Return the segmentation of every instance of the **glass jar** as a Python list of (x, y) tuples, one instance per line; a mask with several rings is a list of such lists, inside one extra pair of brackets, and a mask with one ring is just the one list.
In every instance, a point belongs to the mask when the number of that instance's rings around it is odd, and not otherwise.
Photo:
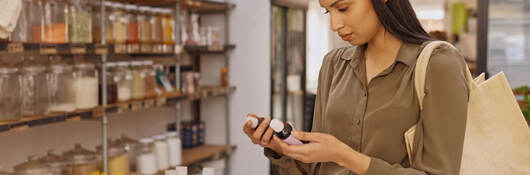
[(84, 149), (80, 144), (76, 144), (74, 149), (64, 153), (63, 152), (63, 156), (68, 159), (71, 172), (70, 175), (89, 175), (93, 173), (98, 173), (97, 164), (97, 160), (96, 153), (92, 151)]
[(139, 154), (137, 158), (137, 172), (142, 175), (152, 175), (156, 174), (158, 170), (157, 165), (157, 160), (155, 155), (152, 149), (154, 145), (154, 143), (153, 145), (154, 139), (150, 138), (140, 139)]
[(152, 23), (152, 42), (156, 44), (163, 44), (164, 42), (164, 35), (163, 22), (163, 18), (162, 9), (158, 8), (151, 8), (150, 13), (151, 11), (152, 17), (151, 19)]
[(169, 160), (168, 145), (166, 139), (167, 137), (164, 135), (158, 135), (154, 137), (155, 141), (153, 147), (154, 152), (157, 160), (157, 164), (158, 170), (160, 170), (161, 171), (166, 169), (169, 168)]
[(69, 15), (68, 28), (69, 38), (71, 43), (92, 43), (92, 19), (91, 14), (92, 10), (88, 0), (69, 0)]
[(142, 6), (139, 8), (138, 20), (140, 37), (140, 42), (143, 44), (150, 44), (152, 41), (153, 35), (151, 19), (150, 7)]
[[(31, 42), (35, 42), (35, 41), (32, 37), (32, 26), (33, 26), (32, 22), (33, 22), (32, 18), (40, 18), (39, 10), (34, 9), (32, 8), (38, 7), (37, 1), (29, 0), (22, 0), (22, 6), (21, 10), (16, 26), (14, 30), (11, 34), (11, 41), (14, 42), (19, 42), (24, 43)], [(40, 26), (40, 21), (35, 21), (38, 22), (38, 26)]]
[(175, 39), (174, 32), (174, 28), (175, 22), (171, 14), (172, 11), (169, 9), (165, 9), (162, 11), (163, 19), (163, 24), (162, 22), (164, 33), (164, 43), (167, 44), (174, 44)]
[(177, 132), (168, 132), (167, 134), (166, 132), (168, 148), (169, 164), (171, 167), (177, 166), (182, 164), (182, 142)]
[(148, 98), (156, 96), (157, 93), (156, 92), (157, 87), (156, 80), (156, 72), (154, 69), (153, 65), (153, 61), (144, 61), (143, 64), (142, 68), (145, 75), (145, 91), (146, 89), (145, 96)]
[(69, 175), (71, 171), (70, 170), (68, 166), (68, 159), (65, 158), (61, 156), (54, 154), (53, 151), (49, 151), (47, 155), (44, 156), (37, 160), (43, 163), (49, 167), (53, 175)]
[(21, 118), (21, 104), (22, 102), (20, 92), (20, 77), (18, 73), (18, 69), (4, 63), (0, 63), (0, 106), (0, 121), (17, 120)]
[[(111, 63), (107, 63), (107, 104), (113, 104), (117, 102), (118, 98), (118, 91), (117, 87), (119, 80), (120, 82), (120, 78), (117, 74), (117, 69), (116, 65), (118, 65), (114, 62), (109, 62)], [(99, 94), (103, 93), (102, 92), (101, 87), (100, 90)], [(100, 96), (100, 101), (103, 99), (101, 95)]]
[(131, 63), (132, 75), (132, 99), (134, 99), (136, 100), (145, 98), (146, 93), (145, 74), (142, 67), (143, 63), (141, 62), (133, 62)]
[(44, 33), (43, 42), (48, 43), (61, 44), (69, 42), (68, 33), (68, 8), (67, 4), (65, 0), (44, 0)]
[(53, 175), (51, 171), (48, 166), (41, 162), (36, 160), (32, 157), (29, 157), (27, 162), (17, 165), (14, 167), (15, 173), (13, 174), (18, 175)]
[[(92, 19), (93, 29), (92, 27), (93, 35), (93, 42), (97, 44), (100, 44), (102, 39), (102, 34), (101, 27), (102, 23), (101, 18), (102, 18), (101, 13), (101, 5), (100, 1), (92, 1), (93, 6)], [(107, 44), (111, 44), (114, 43), (113, 34), (113, 22), (115, 18), (113, 14), (113, 3), (109, 2), (105, 2), (104, 5), (106, 12), (106, 16), (104, 17), (106, 29), (105, 27), (105, 39)]]
[(117, 140), (117, 144), (124, 148), (124, 149), (127, 153), (129, 160), (130, 169), (133, 173), (134, 172), (137, 170), (137, 163), (136, 159), (137, 159), (138, 150), (140, 143), (136, 140), (128, 137), (124, 135), (123, 134), (119, 140)]
[[(128, 155), (122, 146), (117, 143), (119, 142), (109, 142), (108, 153), (109, 158), (108, 163), (108, 167), (109, 175), (128, 175), (129, 173), (129, 162)], [(102, 147), (98, 145), (98, 155), (102, 155)]]
[(48, 114), (49, 101), (48, 88), (46, 85), (48, 81), (47, 79), (47, 75), (45, 72), (46, 68), (39, 64), (35, 63), (31, 55), (28, 60), (26, 60), (21, 64), (20, 68), (21, 80), (21, 84), (20, 88), (22, 92), (22, 104), (21, 108), (23, 116), (42, 116)]
[(118, 86), (118, 101), (123, 102), (130, 100), (132, 98), (133, 80), (133, 75), (130, 69), (129, 68), (129, 63), (127, 62), (119, 62), (117, 65), (116, 76), (117, 74), (118, 80), (119, 80), (117, 84)]
[(126, 42), (130, 44), (135, 44), (139, 43), (138, 21), (136, 20), (138, 19), (137, 15), (138, 11), (138, 7), (135, 5), (130, 5), (130, 4), (125, 6), (126, 12), (126, 17), (128, 21), (127, 28), (127, 40)]
[(88, 63), (79, 63), (75, 65), (74, 77), (75, 77), (74, 85), (76, 100), (76, 105), (77, 109), (90, 109), (98, 106), (98, 101), (98, 73), (96, 69), (94, 64)]
[(71, 112), (76, 110), (76, 93), (74, 85), (74, 74), (72, 70), (73, 66), (62, 63), (57, 63), (50, 66), (49, 68), (48, 91), (49, 91), (50, 101), (49, 112)]
[(111, 21), (113, 22), (113, 33), (114, 43), (117, 44), (123, 44), (126, 42), (127, 38), (127, 26), (128, 20), (127, 22), (127, 17), (125, 14), (125, 8), (124, 4), (118, 3), (113, 3), (113, 10), (112, 15), (114, 16), (115, 20)]

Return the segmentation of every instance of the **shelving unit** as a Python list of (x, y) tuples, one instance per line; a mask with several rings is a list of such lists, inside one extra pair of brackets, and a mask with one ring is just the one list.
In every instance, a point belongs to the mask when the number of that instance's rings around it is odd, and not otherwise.
[[(159, 7), (168, 7), (174, 9), (173, 14), (175, 18), (175, 40), (177, 41), (174, 45), (158, 44), (107, 44), (103, 37), (101, 43), (93, 44), (52, 44), (30, 43), (0, 43), (0, 55), (21, 54), (56, 55), (96, 55), (102, 58), (97, 61), (101, 64), (100, 77), (101, 87), (107, 87), (107, 77), (102, 75), (106, 75), (109, 55), (122, 55), (139, 56), (150, 58), (163, 56), (173, 58), (175, 69), (175, 87), (180, 88), (180, 82), (181, 72), (194, 70), (193, 66), (181, 66), (181, 54), (185, 52), (197, 56), (204, 54), (223, 54), (228, 59), (227, 52), (236, 48), (236, 46), (228, 42), (228, 30), (226, 30), (226, 44), (219, 47), (197, 46), (183, 46), (180, 42), (180, 30), (179, 17), (181, 9), (200, 14), (224, 14), (228, 25), (228, 12), (236, 6), (230, 3), (201, 0), (120, 0), (120, 2)], [(103, 152), (102, 159), (102, 171), (108, 174), (108, 131), (109, 115), (147, 109), (172, 106), (176, 107), (176, 129), (179, 133), (181, 118), (180, 114), (181, 110), (180, 102), (199, 101), (214, 97), (225, 97), (237, 90), (234, 86), (222, 87), (214, 87), (200, 87), (200, 92), (189, 94), (183, 94), (179, 91), (163, 94), (155, 97), (113, 104), (107, 104), (107, 88), (101, 88), (102, 104), (96, 108), (84, 110), (79, 110), (67, 113), (55, 113), (44, 116), (25, 117), (19, 120), (0, 122), (0, 133), (11, 132), (22, 132), (37, 126), (88, 120), (101, 122), (102, 132), (101, 136)], [(229, 145), (229, 138), (226, 145), (205, 145), (190, 149), (183, 149), (183, 165), (187, 166), (230, 155), (237, 147)], [(102, 18), (101, 35), (105, 36), (106, 24)], [(105, 8), (101, 8), (101, 15), (106, 16)], [(103, 5), (106, 0), (100, 0)]]

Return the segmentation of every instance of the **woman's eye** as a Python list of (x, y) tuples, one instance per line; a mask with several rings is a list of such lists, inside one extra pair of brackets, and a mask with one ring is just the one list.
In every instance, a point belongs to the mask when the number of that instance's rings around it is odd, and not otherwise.
[(325, 10), (324, 14), (328, 14), (329, 12), (329, 10)]
[(343, 7), (345, 8), (339, 8), (338, 10), (339, 12), (343, 12), (347, 11), (348, 7)]

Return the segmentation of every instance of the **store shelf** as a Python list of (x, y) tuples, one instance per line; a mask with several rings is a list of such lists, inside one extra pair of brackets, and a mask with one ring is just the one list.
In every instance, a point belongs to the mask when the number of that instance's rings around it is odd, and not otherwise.
[(182, 165), (187, 166), (193, 164), (198, 163), (209, 160), (217, 160), (223, 157), (231, 154), (236, 148), (236, 146), (224, 145), (204, 145), (199, 147), (190, 149), (184, 149), (182, 153), (183, 159)]
[(185, 50), (189, 53), (192, 54), (211, 54), (220, 53), (224, 53), (231, 50), (235, 49), (236, 46), (232, 44), (228, 44), (226, 45), (217, 47), (207, 46), (185, 46), (184, 49)]
[(20, 120), (0, 122), (0, 132), (16, 132), (28, 129), (32, 127), (56, 123), (98, 119), (105, 114), (116, 114), (131, 111), (141, 110), (167, 106), (168, 105), (172, 105), (182, 101), (189, 101), (227, 95), (235, 91), (236, 87), (202, 87), (200, 92), (196, 93), (183, 95), (178, 92), (165, 94), (154, 98), (149, 98), (141, 100), (136, 100), (123, 103), (111, 104), (104, 108), (100, 106), (89, 110), (81, 110), (69, 113), (59, 113), (51, 114), (46, 116), (26, 117)]
[(206, 0), (154, 0), (147, 1), (143, 0), (130, 0), (128, 1), (139, 5), (160, 6), (171, 6), (175, 5), (177, 1), (178, 1), (180, 2), (180, 6), (182, 10), (187, 10), (192, 12), (201, 13), (223, 13), (234, 8), (235, 6), (234, 4), (230, 3), (222, 2), (218, 2)]

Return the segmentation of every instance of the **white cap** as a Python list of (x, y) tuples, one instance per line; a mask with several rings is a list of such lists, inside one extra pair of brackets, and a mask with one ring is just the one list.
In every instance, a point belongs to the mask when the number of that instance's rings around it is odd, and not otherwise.
[(110, 7), (114, 6), (114, 3), (107, 1), (103, 4), (106, 6)]
[(202, 175), (214, 175), (214, 168), (203, 168)]
[(154, 139), (150, 138), (142, 138), (144, 139), (140, 139), (139, 142), (145, 144), (153, 143), (154, 141)]
[(173, 131), (174, 132), (168, 132), (164, 135), (167, 137), (175, 137), (179, 134), (178, 133)]
[(113, 67), (117, 65), (117, 63), (115, 62), (110, 62), (106, 63), (106, 66), (109, 67)]
[(125, 9), (129, 10), (133, 10), (137, 9), (137, 6), (132, 4), (127, 4), (126, 6), (125, 4)]
[(127, 62), (117, 62), (117, 65), (120, 66), (127, 66), (130, 64)]
[(273, 119), (270, 123), (270, 127), (276, 132), (281, 132), (284, 128), (284, 123), (281, 121), (277, 119)]
[(134, 66), (138, 66), (142, 65), (142, 62), (138, 61), (133, 61), (135, 62), (131, 62), (130, 65)]
[(254, 117), (250, 117), (248, 115), (245, 123), (249, 121), (253, 122), (252, 123), (252, 128), (256, 128), (258, 125), (258, 119)]
[(143, 61), (143, 64), (146, 65), (152, 65), (153, 63), (153, 61), (151, 60), (147, 60)]
[(114, 7), (119, 8), (125, 8), (125, 4), (118, 3), (114, 3)]
[(150, 10), (150, 7), (146, 6), (139, 6), (138, 10), (142, 11), (146, 11)]
[(164, 134), (160, 135), (157, 135), (153, 137), (154, 139), (159, 140), (163, 140), (167, 138), (166, 135), (162, 135)]
[(183, 166), (178, 166), (174, 169), (176, 170), (176, 175), (186, 175), (188, 174), (187, 169), (187, 167)]

